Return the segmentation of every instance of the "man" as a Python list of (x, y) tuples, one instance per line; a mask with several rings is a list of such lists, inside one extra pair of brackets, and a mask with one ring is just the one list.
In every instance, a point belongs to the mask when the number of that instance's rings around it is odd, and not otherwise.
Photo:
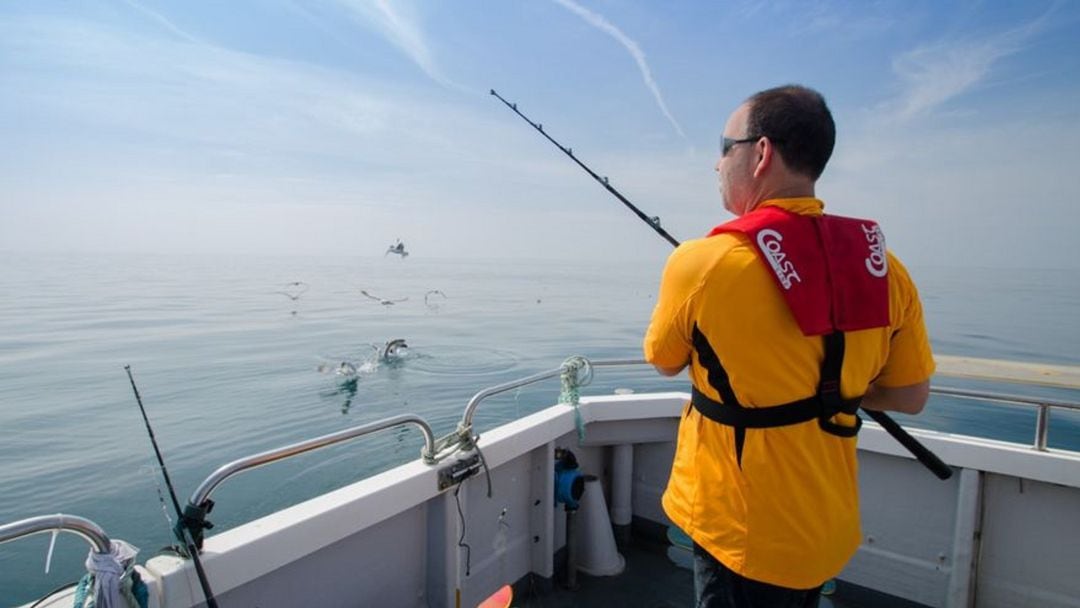
[(695, 541), (695, 590), (699, 606), (817, 606), (822, 583), (838, 574), (860, 543), (856, 455), (857, 407), (880, 410), (918, 413), (925, 404), (934, 367), (918, 294), (906, 270), (885, 247), (881, 231), (873, 221), (823, 215), (823, 203), (815, 197), (815, 184), (832, 153), (836, 127), (822, 95), (802, 86), (785, 86), (757, 93), (735, 110), (726, 123), (718, 171), (724, 207), (739, 218), (717, 227), (707, 238), (686, 242), (671, 255), (664, 270), (656, 307), (644, 341), (645, 357), (664, 375), (675, 375), (689, 365), (694, 397), (683, 412), (670, 480), (662, 500), (666, 514)]

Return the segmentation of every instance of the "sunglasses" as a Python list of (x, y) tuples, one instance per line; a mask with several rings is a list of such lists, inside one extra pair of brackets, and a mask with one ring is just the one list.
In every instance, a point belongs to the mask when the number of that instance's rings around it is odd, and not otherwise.
[(756, 142), (761, 139), (762, 136), (756, 136), (739, 139), (735, 139), (722, 136), (721, 143), (722, 156), (726, 156), (735, 145), (739, 144)]
[[(721, 137), (721, 144), (722, 156), (726, 156), (733, 147), (738, 144), (749, 143), (753, 143), (758, 141), (763, 138), (769, 136), (763, 135), (754, 136), (740, 139), (734, 139), (726, 137)], [(769, 137), (769, 140), (774, 144), (783, 142), (783, 140)]]

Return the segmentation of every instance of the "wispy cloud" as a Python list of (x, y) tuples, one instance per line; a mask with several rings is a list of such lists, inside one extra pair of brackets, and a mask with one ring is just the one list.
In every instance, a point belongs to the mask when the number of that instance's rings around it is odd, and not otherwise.
[(886, 105), (893, 120), (903, 121), (929, 113), (947, 102), (968, 92), (985, 80), (999, 60), (1023, 51), (1028, 41), (1045, 29), (1050, 12), (1019, 27), (980, 39), (948, 40), (918, 47), (896, 58), (893, 63), (893, 69), (901, 81), (903, 90), (899, 98)]
[(591, 25), (609, 35), (625, 47), (637, 64), (646, 87), (650, 90), (663, 114), (681, 137), (686, 138), (683, 130), (669, 110), (658, 86), (653, 77), (644, 53), (636, 42), (602, 16), (589, 10), (570, 0), (553, 0), (553, 1), (576, 14)]
[[(126, 215), (129, 228), (151, 211), (161, 218), (191, 218), (176, 225), (154, 220), (151, 238), (179, 251), (192, 235), (232, 226), (237, 246), (271, 251), (275, 247), (256, 222), (246, 226), (234, 223), (245, 211), (274, 205), (291, 224), (334, 236), (309, 241), (337, 242), (344, 251), (351, 240), (381, 242), (401, 225), (424, 226), (446, 220), (451, 208), (460, 218), (505, 204), (505, 192), (491, 182), (490, 175), (512, 175), (523, 207), (526, 199), (572, 201), (569, 191), (552, 192), (574, 170), (542, 148), (533, 153), (521, 141), (531, 141), (516, 123), (493, 119), (459, 100), (427, 96), (411, 84), (378, 78), (349, 69), (250, 53), (207, 42), (199, 43), (153, 28), (136, 27), (134, 32), (92, 20), (36, 16), (0, 17), (0, 56), (7, 58), (0, 79), (11, 95), (0, 96), (0, 115), (21, 116), (29, 128), (10, 123), (3, 130), (8, 152), (0, 151), (0, 180), (9, 196), (0, 197), (0, 242), (32, 246), (48, 215), (64, 217), (71, 235), (93, 224), (82, 244), (100, 248), (123, 235), (100, 219), (117, 214)], [(221, 226), (194, 229), (196, 217), (211, 206), (222, 207)], [(208, 237), (207, 246), (233, 247), (221, 239)], [(503, 142), (522, 153), (509, 154), (491, 142)], [(433, 201), (442, 201), (443, 216), (431, 211)], [(447, 236), (445, 246), (453, 249), (455, 237)]]
[(358, 21), (372, 28), (403, 52), (431, 79), (446, 87), (461, 90), (465, 88), (446, 77), (436, 63), (423, 32), (414, 20), (400, 11), (402, 4), (396, 3), (392, 4), (386, 0), (340, 0), (340, 4)]
[(167, 18), (161, 14), (148, 8), (134, 0), (123, 0), (126, 4), (135, 9), (175, 35), (189, 42), (198, 43), (202, 43), (203, 41), (180, 28)]

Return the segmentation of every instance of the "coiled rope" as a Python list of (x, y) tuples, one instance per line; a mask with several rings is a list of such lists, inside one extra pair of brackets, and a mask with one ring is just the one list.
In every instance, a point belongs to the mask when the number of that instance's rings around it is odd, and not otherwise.
[(559, 403), (573, 406), (575, 414), (575, 421), (579, 442), (584, 441), (585, 437), (584, 423), (579, 409), (580, 393), (580, 388), (589, 384), (593, 377), (593, 369), (591, 363), (583, 356), (573, 356), (564, 361), (560, 378), (561, 384)]

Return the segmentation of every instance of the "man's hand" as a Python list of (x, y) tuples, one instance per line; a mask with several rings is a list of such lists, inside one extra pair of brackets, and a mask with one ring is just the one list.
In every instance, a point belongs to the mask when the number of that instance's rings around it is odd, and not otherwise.
[(898, 387), (888, 387), (872, 384), (867, 391), (861, 402), (861, 407), (868, 410), (883, 411), (893, 411), (913, 415), (921, 412), (929, 396), (929, 380), (921, 383)]

